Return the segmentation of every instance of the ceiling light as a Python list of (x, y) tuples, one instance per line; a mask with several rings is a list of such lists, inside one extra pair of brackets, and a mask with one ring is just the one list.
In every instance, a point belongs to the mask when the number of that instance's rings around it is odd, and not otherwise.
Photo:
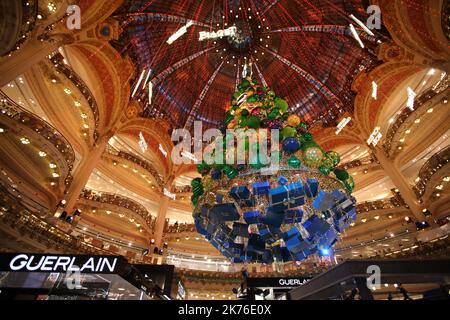
[(379, 220), (380, 217), (379, 216), (375, 216), (374, 218), (375, 220)]
[(450, 180), (450, 176), (448, 177), (443, 178), (444, 183), (445, 182), (449, 182)]
[(52, 173), (52, 175), (54, 178), (58, 178), (59, 176), (59, 174), (57, 173)]
[(57, 165), (53, 163), (49, 163), (49, 167), (53, 169), (57, 167)]
[(39, 153), (38, 153), (40, 157), (46, 157), (47, 154), (43, 151), (39, 151)]
[(21, 138), (20, 140), (22, 144), (26, 144), (24, 145), (30, 144), (30, 140), (26, 138)]
[(440, 193), (438, 193), (437, 192), (436, 197), (440, 197)]
[(107, 210), (106, 212), (109, 216), (111, 213), (111, 211)]
[(390, 237), (393, 238), (395, 236), (394, 233), (390, 233)]
[(81, 103), (77, 101), (74, 102), (74, 103), (76, 107), (81, 107)]
[(84, 124), (83, 127), (83, 128), (88, 129), (89, 127), (89, 125), (88, 124)]
[(64, 92), (69, 95), (72, 93), (70, 89), (66, 88), (65, 87)]
[(364, 223), (368, 220), (366, 219), (361, 219), (361, 222)]
[(439, 190), (443, 190), (443, 185), (440, 185), (436, 186), (436, 189)]
[(421, 121), (421, 119), (416, 119), (415, 122), (417, 124), (419, 124)]
[(433, 113), (434, 109), (432, 108), (431, 108), (426, 111), (429, 113)]
[(0, 133), (4, 133), (5, 131), (5, 129), (4, 128), (0, 128)]

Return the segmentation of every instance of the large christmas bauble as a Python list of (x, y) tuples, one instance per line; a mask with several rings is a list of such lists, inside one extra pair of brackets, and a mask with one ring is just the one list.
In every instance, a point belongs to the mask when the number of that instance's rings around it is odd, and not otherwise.
[(306, 165), (315, 168), (319, 166), (321, 161), (323, 157), (323, 153), (321, 149), (317, 147), (313, 146), (306, 149), (303, 153), (303, 160)]
[(289, 153), (294, 153), (300, 149), (300, 144), (298, 140), (296, 138), (292, 137), (289, 137), (283, 140), (283, 150)]

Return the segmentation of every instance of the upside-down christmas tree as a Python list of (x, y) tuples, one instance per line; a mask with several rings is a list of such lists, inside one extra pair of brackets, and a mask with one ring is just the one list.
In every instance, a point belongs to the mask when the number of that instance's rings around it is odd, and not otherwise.
[[(328, 254), (341, 233), (356, 219), (355, 199), (351, 196), (354, 186), (353, 178), (344, 170), (337, 168), (341, 158), (337, 152), (324, 150), (315, 141), (306, 124), (302, 122), (299, 116), (288, 112), (288, 103), (267, 88), (259, 85), (255, 79), (246, 78), (239, 85), (234, 95), (224, 123), (224, 129), (236, 129), (240, 132), (270, 130), (279, 130), (279, 139), (280, 149), (267, 156), (262, 153), (259, 141), (245, 140), (245, 152), (257, 155), (246, 164), (229, 164), (203, 160), (197, 167), (203, 177), (192, 180), (192, 202), (195, 207), (193, 214), (197, 231), (208, 239), (212, 245), (233, 262), (261, 262), (265, 263), (295, 261), (301, 261), (313, 254)], [(223, 148), (215, 148), (209, 156), (205, 155), (205, 159), (216, 159), (217, 152), (222, 152), (226, 155), (230, 150), (230, 140), (235, 138), (224, 132)], [(264, 157), (276, 158), (278, 163), (275, 168), (270, 161), (265, 161)]]

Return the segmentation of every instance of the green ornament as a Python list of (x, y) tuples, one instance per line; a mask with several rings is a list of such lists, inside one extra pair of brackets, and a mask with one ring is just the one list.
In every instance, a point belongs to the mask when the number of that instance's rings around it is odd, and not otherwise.
[(191, 181), (191, 186), (193, 187), (198, 186), (202, 184), (201, 178), (196, 178)]
[(334, 162), (326, 153), (321, 162), (322, 167), (323, 166), (329, 168), (333, 168), (335, 167)]
[(241, 127), (246, 127), (247, 125), (247, 118), (245, 117), (239, 117), (238, 120), (238, 125)]
[(288, 126), (287, 126), (282, 129), (282, 132), (281, 132), (284, 138), (291, 137), (295, 137), (296, 135), (296, 129), (292, 127)]
[(223, 171), (227, 176), (229, 179), (233, 179), (237, 177), (238, 175), (238, 171), (234, 168), (227, 165), (225, 165)]
[(242, 89), (246, 89), (250, 86), (250, 82), (247, 80), (243, 80), (240, 85)]
[(307, 132), (307, 133), (302, 134), (302, 136), (306, 142), (314, 140), (313, 139), (313, 137), (311, 133)]
[(228, 124), (230, 122), (234, 119), (234, 115), (231, 114), (230, 111), (228, 111), (225, 116), (225, 124)]
[(307, 130), (308, 128), (307, 124), (303, 122), (302, 121), (299, 125), (299, 127)]
[(202, 174), (203, 175), (208, 173), (211, 168), (210, 167), (205, 161), (203, 161), (197, 165), (197, 168), (198, 172)]
[(327, 175), (327, 176), (331, 173), (332, 169), (326, 166), (323, 165), (319, 167), (319, 171), (325, 175)]
[(250, 116), (247, 120), (247, 126), (253, 129), (257, 129), (259, 128), (261, 124), (261, 120), (256, 116)]
[(352, 176), (348, 176), (350, 177), (345, 181), (343, 183), (346, 188), (348, 192), (352, 193), (354, 189), (355, 185), (354, 180)]
[(258, 101), (258, 97), (257, 95), (254, 95), (250, 96), (248, 99), (247, 97), (247, 102), (250, 103), (254, 103)]
[(273, 110), (269, 112), (268, 117), (271, 120), (273, 120), (277, 118), (279, 114), (278, 111)]
[(194, 206), (197, 206), (198, 202), (198, 196), (193, 196), (195, 195), (191, 196), (191, 201)]
[(245, 117), (249, 115), (249, 111), (247, 109), (243, 109), (241, 112), (241, 116), (244, 116)]
[(279, 109), (281, 113), (285, 113), (288, 109), (288, 103), (284, 100), (280, 98), (275, 98), (275, 104)]
[(347, 171), (345, 170), (340, 169), (336, 169), (335, 168), (334, 173), (337, 179), (339, 179), (341, 181), (345, 181), (349, 179), (350, 177)]
[(337, 152), (333, 151), (328, 151), (326, 154), (328, 158), (330, 158), (333, 162), (333, 167), (336, 167), (340, 162), (340, 156)]
[(288, 165), (293, 168), (300, 168), (301, 164), (301, 161), (295, 156), (293, 156), (288, 159)]

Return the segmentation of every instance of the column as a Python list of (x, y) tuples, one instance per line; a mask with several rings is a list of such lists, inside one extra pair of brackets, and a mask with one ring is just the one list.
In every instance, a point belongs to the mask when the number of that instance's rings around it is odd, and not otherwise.
[(160, 249), (161, 247), (162, 249), (162, 240), (164, 232), (164, 228), (166, 220), (166, 217), (170, 199), (166, 196), (162, 196), (160, 208), (159, 207), (155, 228), (155, 243), (154, 245)]
[(58, 42), (52, 42), (50, 43), (46, 41), (43, 42), (37, 39), (30, 39), (20, 50), (13, 52), (11, 57), (5, 56), (0, 61), (0, 88), (9, 83), (25, 72), (34, 65), (36, 64), (58, 48)]
[(417, 221), (425, 221), (425, 216), (423, 212), (423, 207), (419, 202), (416, 195), (406, 180), (401, 172), (392, 161), (388, 159), (384, 151), (380, 147), (373, 148), (376, 157), (380, 163), (387, 175), (389, 176), (393, 183), (400, 192), (403, 199), (410, 209)]
[[(154, 236), (155, 234), (155, 241), (154, 245), (159, 248), (163, 247), (162, 246), (162, 240), (164, 232), (164, 228), (166, 220), (167, 212), (169, 206), (170, 198), (166, 196), (162, 195), (161, 198), (161, 204), (158, 213), (156, 222)], [(175, 176), (172, 172), (165, 182), (166, 188), (169, 192), (173, 191)]]
[(74, 178), (68, 190), (68, 192), (65, 198), (66, 202), (65, 209), (69, 215), (71, 214), (78, 200), (80, 194), (83, 189), (88, 181), (90, 176), (100, 160), (109, 141), (110, 135), (107, 135), (100, 138), (99, 139), (96, 145), (91, 148), (88, 154), (84, 155), (74, 174)]

